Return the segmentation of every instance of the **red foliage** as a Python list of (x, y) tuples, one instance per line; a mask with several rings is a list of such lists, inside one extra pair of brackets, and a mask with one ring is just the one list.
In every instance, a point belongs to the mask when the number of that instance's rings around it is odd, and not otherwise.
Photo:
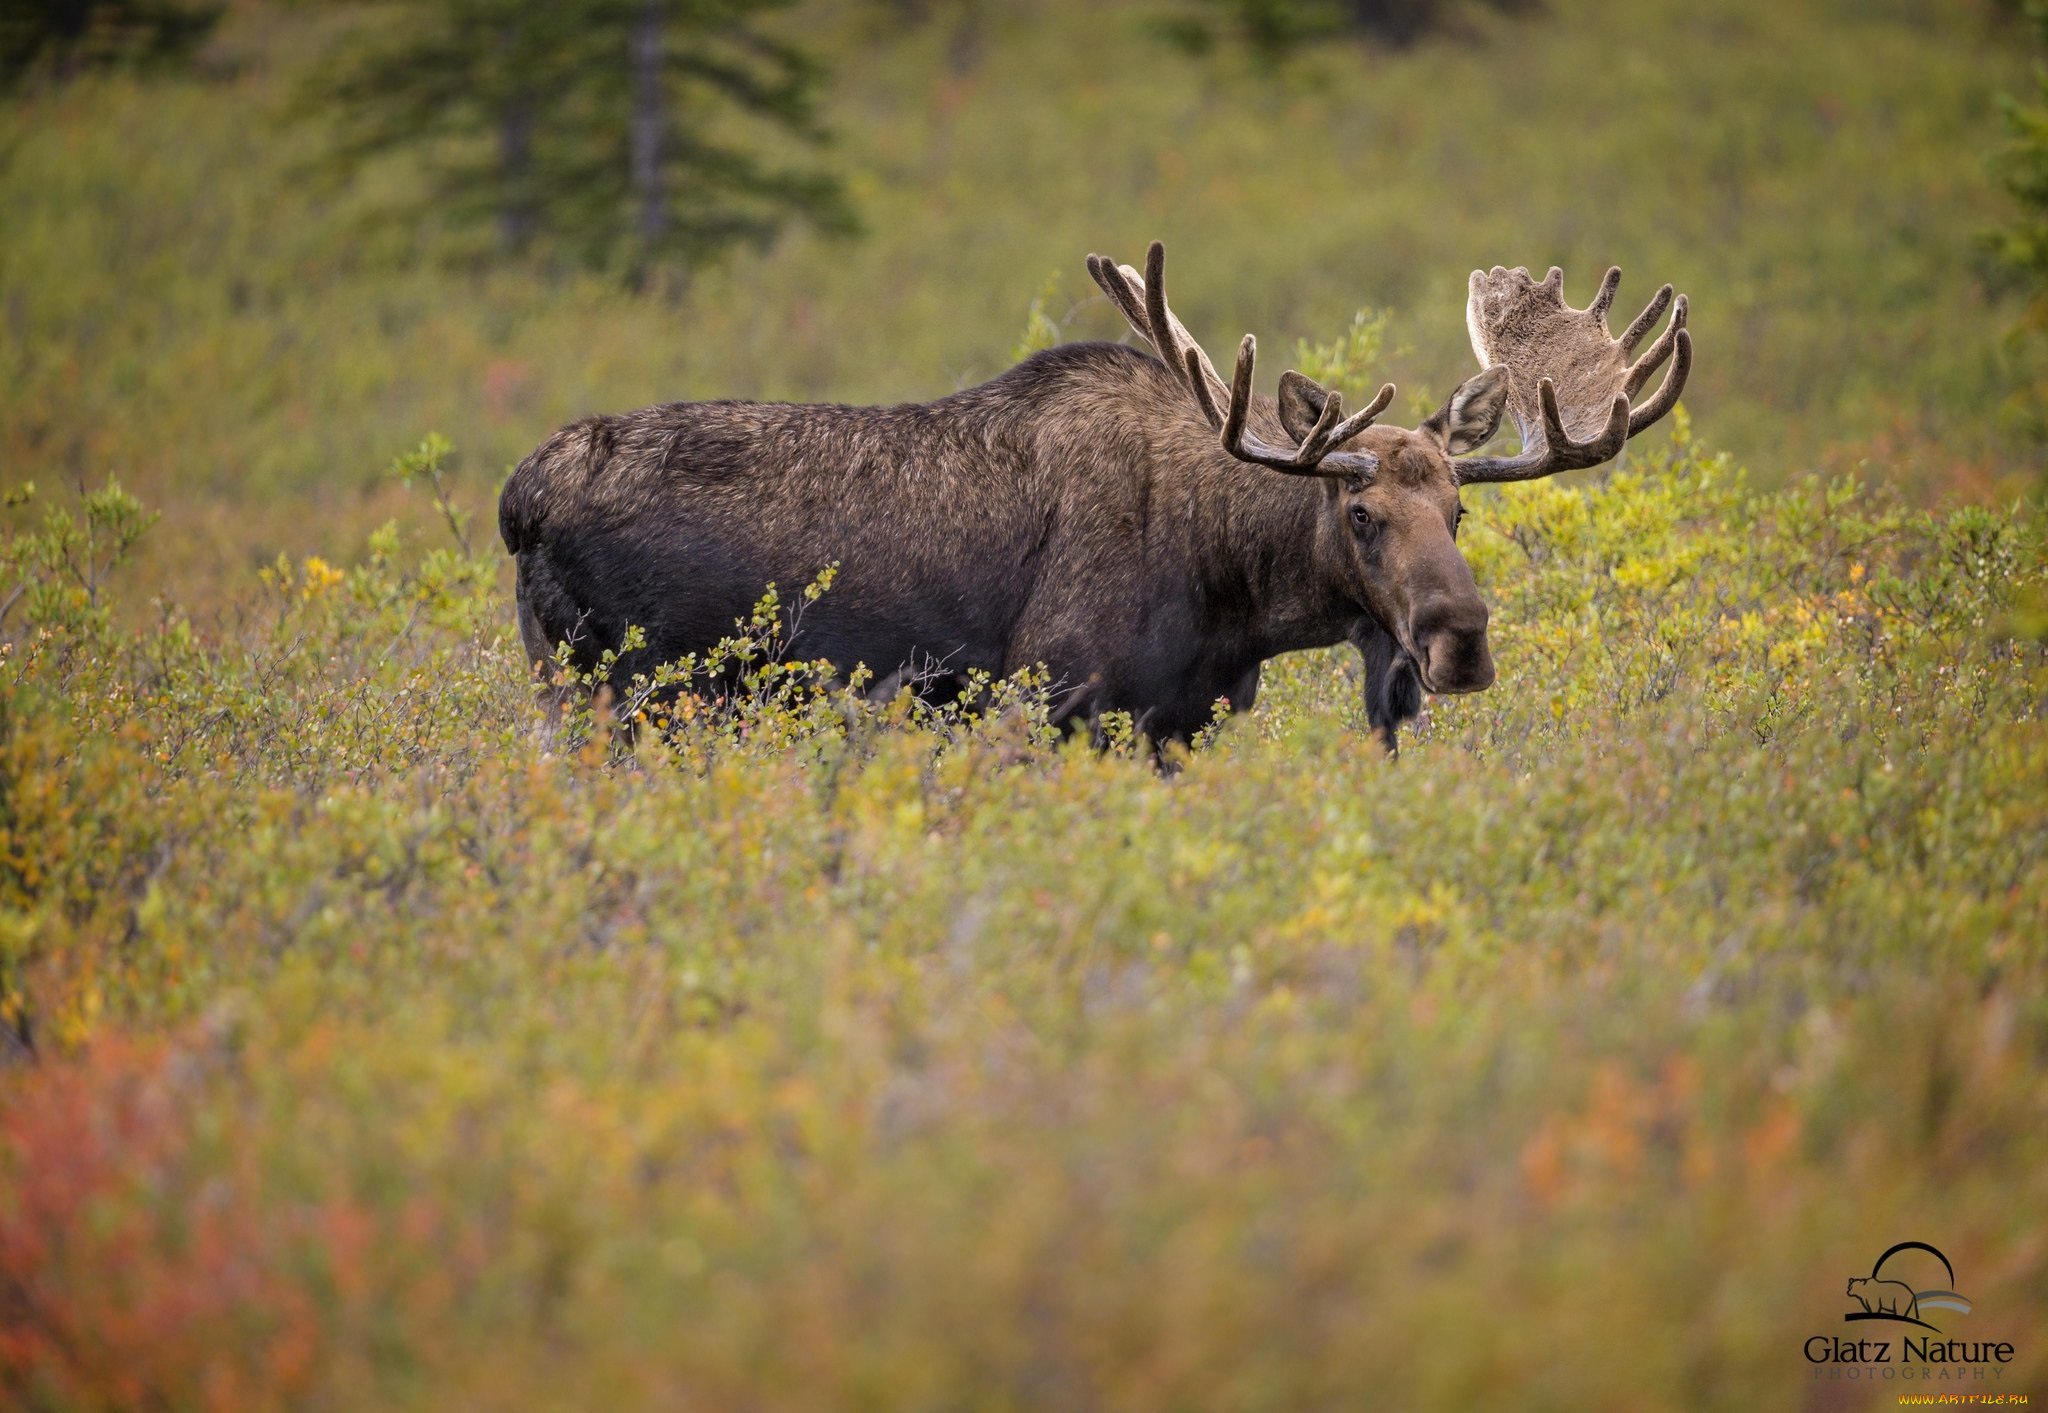
[(29, 1407), (118, 1408), (146, 1405), (231, 1410), (277, 1408), (308, 1388), (321, 1354), (321, 1322), (304, 1285), (292, 1278), (289, 1246), (302, 1223), (266, 1221), (249, 1200), (248, 1176), (198, 1150), (205, 1059), (166, 1045), (105, 1036), (76, 1060), (45, 1064), (11, 1078), (0, 1098), (0, 1393)]

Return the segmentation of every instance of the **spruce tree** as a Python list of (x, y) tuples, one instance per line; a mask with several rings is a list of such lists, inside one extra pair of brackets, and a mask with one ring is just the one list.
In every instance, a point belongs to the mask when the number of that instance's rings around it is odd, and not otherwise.
[[(2027, 293), (2027, 302), (2013, 337), (2015, 347), (2048, 334), (2048, 100), (2048, 67), (2037, 62), (2034, 76), (2036, 91), (2029, 102), (2004, 94), (1997, 95), (2008, 125), (2009, 140), (1993, 159), (1995, 171), (2019, 208), (2013, 221), (1983, 234), (2003, 277), (2017, 283)], [(2006, 399), (2001, 413), (2005, 425), (2036, 441), (2048, 441), (2048, 388), (2036, 376), (2015, 389)], [(2043, 44), (2048, 44), (2048, 0), (2008, 0), (2007, 7), (2026, 18)]]
[(793, 217), (839, 232), (854, 226), (839, 180), (803, 158), (827, 139), (816, 115), (823, 70), (806, 52), (769, 32), (761, 21), (791, 0), (396, 0), (340, 44), (308, 85), (311, 103), (334, 117), (336, 166), (348, 174), (379, 158), (405, 153), (417, 165), (424, 203), (444, 222), (472, 229), (494, 228), (499, 253), (562, 252), (639, 278), (657, 269), (687, 269), (738, 243), (765, 243)]
[[(2030, 327), (2048, 333), (2048, 106), (2039, 100), (2048, 97), (2048, 69), (2037, 65), (2035, 102), (2026, 102), (2005, 94), (1998, 95), (2008, 125), (2009, 141), (1994, 161), (2001, 181), (2021, 207), (2017, 220), (1988, 236), (1994, 251), (2029, 283), (2035, 297), (2027, 315)], [(2008, 7), (2023, 14), (2033, 25), (2039, 39), (2048, 43), (2048, 0), (2012, 0)]]
[(124, 64), (146, 64), (185, 58), (213, 31), (224, 5), (203, 0), (0, 0), (0, 92), (10, 91), (34, 74), (63, 79), (85, 70)]

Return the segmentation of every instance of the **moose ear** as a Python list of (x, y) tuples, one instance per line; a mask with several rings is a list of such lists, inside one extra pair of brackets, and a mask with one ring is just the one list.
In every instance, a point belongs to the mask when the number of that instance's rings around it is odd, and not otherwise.
[(1282, 423), (1290, 436), (1298, 443), (1304, 442), (1312, 431), (1329, 397), (1329, 391), (1307, 376), (1289, 369), (1280, 378), (1278, 394), (1279, 411)]
[(1499, 426), (1509, 389), (1507, 370), (1504, 365), (1495, 365), (1467, 380), (1454, 390), (1441, 408), (1422, 424), (1418, 430), (1439, 440), (1451, 455), (1463, 454), (1479, 446), (1491, 438)]

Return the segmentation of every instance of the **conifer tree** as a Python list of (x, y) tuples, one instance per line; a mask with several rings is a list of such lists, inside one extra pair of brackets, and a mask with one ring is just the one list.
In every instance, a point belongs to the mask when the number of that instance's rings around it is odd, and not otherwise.
[(512, 256), (543, 247), (639, 277), (659, 268), (688, 268), (737, 243), (764, 243), (794, 217), (837, 232), (854, 226), (839, 180), (805, 159), (828, 138), (816, 115), (823, 70), (805, 51), (767, 31), (761, 21), (791, 0), (399, 0), (340, 44), (309, 85), (308, 98), (335, 118), (334, 162), (348, 174), (381, 157), (409, 153), (423, 180), (423, 198), (438, 216), (458, 226), (496, 229), (495, 248)]
[[(2008, 125), (2009, 140), (1993, 159), (1997, 175), (2020, 207), (2010, 223), (1985, 233), (1984, 239), (1998, 263), (2025, 288), (2029, 297), (2013, 341), (2048, 334), (2048, 100), (2048, 67), (2036, 63), (2036, 101), (2026, 103), (2008, 94), (1997, 95)], [(2048, 440), (2048, 390), (2036, 379), (2016, 389), (2004, 402), (2003, 421), (2038, 441)], [(2048, 0), (2008, 0), (2008, 8), (2026, 17), (2043, 43), (2048, 43)]]
[(151, 63), (187, 57), (213, 31), (224, 6), (204, 0), (0, 0), (0, 92), (9, 91), (37, 72), (64, 79), (86, 69), (126, 63)]
[[(2033, 285), (2035, 296), (2028, 322), (2037, 329), (2048, 333), (2048, 107), (2039, 102), (2028, 103), (2001, 93), (2010, 139), (1995, 161), (2002, 183), (2021, 206), (2019, 218), (1990, 236), (1996, 254)], [(2048, 0), (2015, 0), (2010, 6), (2030, 19), (2041, 41), (2048, 42)], [(2048, 98), (2048, 69), (2036, 68), (2037, 98)]]

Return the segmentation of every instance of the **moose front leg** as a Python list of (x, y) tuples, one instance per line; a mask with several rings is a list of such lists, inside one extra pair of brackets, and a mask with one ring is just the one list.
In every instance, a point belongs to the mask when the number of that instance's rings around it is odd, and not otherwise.
[(1255, 705), (1261, 677), (1262, 664), (1255, 664), (1228, 690), (1227, 699), (1233, 713), (1243, 713), (1251, 711)]

